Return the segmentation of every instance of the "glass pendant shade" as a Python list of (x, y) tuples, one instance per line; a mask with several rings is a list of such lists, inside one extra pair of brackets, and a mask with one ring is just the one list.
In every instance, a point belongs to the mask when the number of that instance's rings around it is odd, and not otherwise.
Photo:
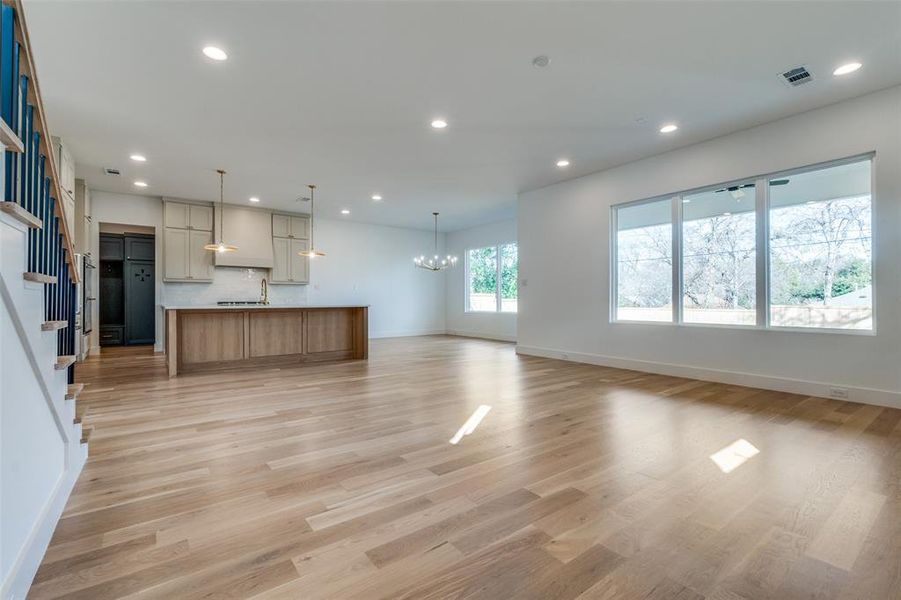
[(227, 244), (223, 241), (224, 208), (224, 176), (227, 172), (221, 169), (217, 169), (220, 179), (220, 195), (219, 218), (220, 224), (218, 241), (204, 246), (204, 250), (220, 253), (234, 252), (238, 249), (236, 246)]
[(414, 263), (416, 267), (432, 271), (439, 271), (456, 266), (457, 261), (457, 257), (452, 255), (447, 255), (443, 257), (439, 256), (438, 251), (438, 212), (434, 212), (434, 248), (433, 253), (429, 256), (423, 254), (413, 259)]

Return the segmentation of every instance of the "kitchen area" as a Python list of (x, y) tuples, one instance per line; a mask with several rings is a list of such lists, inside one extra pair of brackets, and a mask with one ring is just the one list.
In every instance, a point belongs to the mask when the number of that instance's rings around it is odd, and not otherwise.
[[(313, 214), (246, 206), (209, 202), (163, 197), (129, 196), (127, 204), (104, 192), (93, 195), (81, 179), (74, 182), (76, 214), (82, 233), (78, 244), (84, 270), (82, 304), (83, 342), (81, 360), (109, 346), (153, 344), (155, 351), (166, 353), (169, 376), (190, 372), (252, 366), (363, 359), (368, 357), (368, 306), (361, 304), (312, 305), (307, 300), (311, 262), (323, 254), (313, 248)], [(304, 205), (312, 209), (313, 198), (303, 198)]]

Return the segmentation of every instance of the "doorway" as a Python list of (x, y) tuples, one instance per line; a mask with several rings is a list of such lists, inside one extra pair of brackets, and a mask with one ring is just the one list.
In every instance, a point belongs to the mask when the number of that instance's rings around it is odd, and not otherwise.
[(110, 346), (151, 344), (155, 343), (155, 238), (153, 228), (147, 227), (100, 223), (99, 248), (99, 288), (100, 346)]

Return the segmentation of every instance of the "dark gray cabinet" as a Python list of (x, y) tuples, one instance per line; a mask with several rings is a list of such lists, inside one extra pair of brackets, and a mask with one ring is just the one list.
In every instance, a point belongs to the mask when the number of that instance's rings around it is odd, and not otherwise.
[(146, 344), (155, 342), (155, 236), (138, 234), (101, 234), (100, 259), (100, 342), (102, 346), (129, 344)]
[(101, 260), (123, 261), (125, 256), (124, 249), (124, 245), (125, 241), (123, 235), (107, 234), (100, 234), (99, 253)]

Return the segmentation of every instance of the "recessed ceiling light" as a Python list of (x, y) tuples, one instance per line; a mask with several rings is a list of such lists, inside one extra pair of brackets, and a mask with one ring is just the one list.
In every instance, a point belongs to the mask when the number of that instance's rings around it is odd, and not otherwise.
[(674, 124), (665, 124), (659, 129), (660, 133), (665, 133), (663, 134), (669, 133), (676, 132), (674, 131), (678, 130), (678, 126)]
[(448, 124), (445, 120), (441, 119), (436, 119), (431, 122), (431, 127), (437, 129), (441, 129), (446, 128)]
[(202, 51), (209, 58), (213, 60), (219, 61), (223, 61), (227, 60), (228, 56), (226, 52), (222, 49), (214, 46), (205, 46)]
[(375, 201), (380, 201), (382, 200), (382, 196), (378, 194), (375, 194), (371, 196), (371, 199)]
[(143, 188), (148, 187), (148, 186), (147, 182), (140, 180), (136, 180), (138, 181), (134, 181), (134, 186)]
[(342, 209), (341, 212), (341, 214), (345, 215), (349, 215), (350, 214), (350, 210), (348, 209)]
[(130, 154), (130, 159), (136, 162), (146, 162), (146, 157), (142, 155), (138, 154), (132, 154), (131, 156)]
[(849, 62), (838, 67), (833, 71), (833, 75), (838, 76), (849, 74), (858, 70), (863, 66), (860, 62)]
[(570, 165), (570, 161), (566, 159), (561, 159), (556, 162), (556, 166), (559, 167), (567, 167)]
[(251, 197), (250, 196), (249, 201), (253, 203), (258, 203), (260, 202), (260, 198), (258, 197)]

